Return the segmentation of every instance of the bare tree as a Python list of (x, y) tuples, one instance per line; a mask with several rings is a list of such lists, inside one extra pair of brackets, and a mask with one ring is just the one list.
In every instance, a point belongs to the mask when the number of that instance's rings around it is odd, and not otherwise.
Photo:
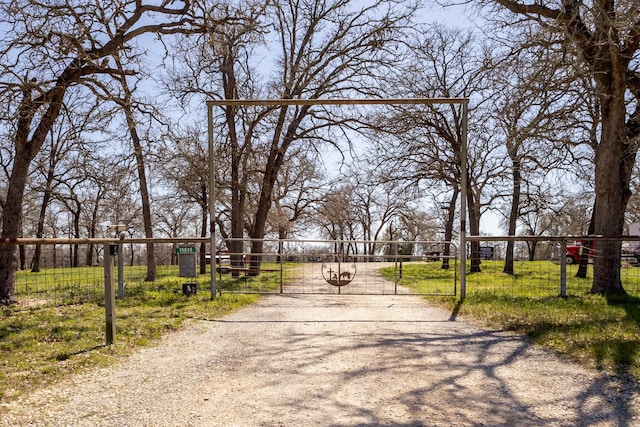
[(364, 246), (363, 254), (368, 255), (374, 255), (378, 249), (376, 241), (381, 239), (383, 232), (390, 227), (390, 223), (399, 217), (408, 217), (413, 209), (412, 203), (420, 198), (415, 188), (410, 181), (389, 179), (384, 169), (378, 167), (377, 163), (365, 165), (362, 161), (355, 164), (344, 178), (352, 184), (352, 203), (348, 206), (355, 214), (359, 222), (361, 238), (367, 241)]
[[(154, 209), (154, 224), (157, 234), (172, 238), (182, 237), (191, 233), (200, 216), (190, 200), (184, 200), (180, 197), (173, 195), (166, 195), (155, 200), (156, 209)], [(175, 252), (177, 244), (173, 242), (170, 257), (170, 264), (177, 264), (177, 256)], [(201, 274), (206, 273), (206, 266), (204, 271), (200, 270)]]
[[(364, 5), (352, 0), (314, 1), (309, 2), (283, 1), (268, 3), (260, 6), (244, 5), (238, 13), (246, 17), (247, 27), (236, 31), (222, 31), (214, 33), (213, 55), (223, 90), (210, 91), (209, 96), (226, 99), (265, 97), (275, 99), (316, 98), (351, 95), (355, 93), (369, 93), (370, 79), (379, 66), (392, 63), (391, 41), (399, 36), (398, 31), (415, 9), (413, 5), (405, 6), (390, 0), (380, 0)], [(222, 129), (217, 133), (225, 135), (222, 152), (227, 156), (229, 167), (228, 191), (230, 195), (231, 237), (242, 237), (245, 232), (255, 239), (251, 250), (255, 255), (262, 252), (261, 238), (268, 232), (270, 213), (275, 196), (274, 192), (284, 166), (304, 143), (316, 150), (323, 144), (336, 144), (327, 135), (327, 127), (340, 121), (334, 113), (326, 109), (306, 105), (259, 108), (225, 107), (219, 122)], [(257, 58), (265, 51), (251, 48), (267, 39), (273, 42), (266, 46), (274, 59), (271, 67), (256, 68)], [(193, 93), (193, 87), (205, 83), (199, 79), (205, 74), (197, 73), (196, 78), (184, 76), (184, 93)], [(252, 274), (257, 274), (261, 260), (258, 254), (252, 257)], [(258, 182), (255, 202), (248, 199), (255, 189), (248, 184)], [(247, 212), (251, 212), (250, 226), (247, 232)], [(265, 37), (265, 31), (270, 28), (274, 30)], [(260, 73), (267, 68), (269, 73)]]
[[(88, 103), (83, 99), (75, 98), (68, 101), (63, 107), (60, 119), (51, 129), (48, 141), (34, 161), (35, 172), (43, 178), (41, 186), (42, 200), (35, 236), (39, 238), (43, 237), (45, 232), (45, 221), (49, 204), (57, 196), (56, 189), (60, 184), (66, 184), (70, 181), (74, 182), (83, 179), (79, 174), (83, 173), (75, 160), (79, 153), (86, 149), (82, 136), (82, 132), (94, 132), (99, 130), (104, 123), (100, 116), (97, 104)], [(40, 271), (40, 257), (41, 249), (40, 245), (36, 245), (31, 268), (33, 272)], [(32, 179), (31, 185), (39, 180)]]
[[(370, 79), (378, 67), (392, 62), (390, 43), (398, 35), (397, 30), (408, 21), (415, 5), (401, 5), (396, 1), (378, 0), (366, 6), (351, 0), (334, 0), (327, 2), (314, 0), (307, 2), (283, 1), (266, 3), (248, 2), (233, 4), (234, 14), (243, 17), (244, 25), (213, 32), (211, 45), (178, 47), (180, 62), (175, 65), (183, 71), (172, 78), (171, 83), (177, 82), (179, 95), (186, 101), (196, 92), (216, 99), (270, 98), (317, 98), (351, 94), (358, 91), (369, 93)], [(320, 152), (323, 144), (339, 145), (328, 134), (328, 126), (344, 123), (334, 111), (310, 106), (254, 107), (249, 108), (231, 106), (221, 109), (217, 134), (225, 137), (217, 143), (219, 164), (229, 175), (219, 175), (218, 184), (222, 195), (217, 194), (218, 206), (226, 203), (224, 211), (216, 212), (216, 220), (222, 235), (234, 238), (228, 244), (232, 253), (240, 252), (238, 239), (246, 234), (255, 239), (251, 250), (255, 255), (262, 252), (260, 239), (275, 226), (276, 217), (282, 219), (281, 211), (274, 214), (271, 207), (283, 208), (278, 205), (282, 195), (278, 188), (286, 179), (287, 162), (300, 162), (297, 157), (306, 150)], [(259, 272), (260, 256), (252, 256), (252, 274)], [(269, 60), (264, 57), (265, 49), (269, 51)]]
[[(170, 189), (175, 189), (178, 195), (174, 200), (178, 203), (192, 203), (198, 207), (199, 217), (199, 227), (195, 227), (194, 231), (199, 228), (201, 237), (206, 237), (208, 228), (209, 176), (206, 135), (198, 126), (187, 126), (185, 127), (176, 127), (168, 137), (160, 157), (155, 161), (162, 164), (160, 169), (166, 180)], [(206, 246), (203, 242), (200, 248), (200, 270), (203, 275), (206, 269)], [(212, 254), (216, 248), (211, 248)]]
[[(42, 192), (42, 201), (40, 207), (35, 236), (41, 239), (44, 235), (45, 222), (49, 205), (54, 196), (55, 186), (59, 181), (55, 179), (58, 172), (56, 170), (61, 159), (68, 154), (70, 147), (69, 141), (65, 141), (65, 136), (62, 136), (63, 132), (59, 129), (52, 128), (50, 135), (49, 142), (42, 152), (43, 156), (46, 155), (36, 167), (36, 171), (40, 172), (44, 178)], [(31, 267), (31, 272), (40, 272), (41, 249), (41, 245), (36, 245)]]
[[(174, 46), (174, 55), (169, 59), (170, 71), (166, 86), (182, 100), (183, 104), (188, 104), (195, 97), (232, 99), (264, 97), (264, 84), (259, 81), (259, 73), (254, 67), (255, 50), (261, 46), (263, 36), (267, 31), (265, 9), (270, 3), (252, 2), (232, 2), (228, 6), (241, 21), (241, 25), (220, 26), (202, 39), (182, 40)], [(247, 214), (251, 209), (247, 207), (255, 178), (260, 168), (255, 161), (259, 135), (269, 131), (260, 125), (270, 109), (227, 107), (217, 119), (227, 128), (218, 133), (225, 136), (222, 141), (217, 142), (216, 159), (217, 184), (215, 221), (229, 251), (233, 254), (242, 253), (242, 238), (247, 227)], [(243, 262), (238, 256), (232, 255), (232, 264)]]
[[(304, 5), (294, 1), (285, 1), (274, 4), (274, 8), (269, 10), (274, 18), (274, 26), (279, 48), (277, 78), (274, 82), (274, 98), (318, 98), (335, 96), (350, 91), (368, 92), (367, 78), (390, 59), (388, 48), (396, 36), (397, 29), (406, 23), (413, 10), (412, 6), (396, 9), (397, 3), (384, 0), (379, 0), (360, 7), (350, 0), (334, 0), (330, 2), (316, 1)], [(309, 141), (308, 136), (315, 134), (326, 124), (335, 123), (335, 119), (310, 105), (278, 107), (274, 113), (270, 139), (267, 143), (267, 154), (255, 220), (249, 236), (257, 240), (264, 236), (267, 216), (272, 204), (273, 190), (289, 150), (302, 140)], [(262, 241), (253, 240), (252, 253), (262, 253)], [(251, 268), (255, 270), (259, 266), (260, 258), (256, 256)]]
[(289, 238), (298, 231), (302, 231), (312, 220), (313, 212), (322, 198), (327, 186), (324, 175), (319, 170), (319, 164), (314, 152), (301, 151), (292, 155), (290, 161), (285, 164), (274, 189), (273, 206), (269, 221), (273, 224), (272, 228), (276, 230), (279, 239), (285, 239)]
[[(510, 161), (511, 188), (509, 192), (510, 206), (507, 222), (508, 235), (515, 235), (519, 219), (527, 213), (524, 204), (539, 206), (541, 201), (531, 200), (539, 196), (539, 192), (523, 192), (524, 187), (537, 188), (536, 182), (542, 183), (549, 171), (562, 165), (568, 156), (567, 143), (576, 137), (575, 127), (581, 104), (574, 102), (575, 80), (563, 58), (562, 52), (556, 52), (548, 48), (550, 42), (535, 49), (520, 49), (520, 44), (508, 51), (505, 59), (493, 69), (495, 95), (491, 97), (493, 114), (497, 130), (503, 139), (507, 155)], [(514, 274), (514, 241), (508, 241), (505, 256), (504, 273)], [(523, 32), (516, 39), (521, 41), (527, 37), (536, 38), (538, 44), (546, 37), (554, 36), (543, 32), (530, 35)], [(531, 243), (530, 259), (535, 251), (535, 243)], [(539, 227), (529, 227), (528, 233), (534, 233)]]
[[(144, 34), (164, 35), (179, 32), (207, 31), (201, 19), (196, 17), (194, 5), (187, 0), (173, 3), (147, 4), (140, 1), (113, 2), (109, 1), (89, 4), (33, 2), (29, 0), (17, 0), (0, 4), (0, 25), (10, 30), (2, 33), (0, 43), (0, 96), (11, 104), (6, 108), (13, 127), (14, 151), (3, 212), (2, 239), (9, 242), (17, 238), (27, 175), (32, 161), (41, 148), (51, 128), (59, 116), (67, 94), (72, 89), (109, 98), (103, 91), (108, 89), (100, 82), (100, 75), (121, 75), (124, 71), (111, 68), (105, 59), (122, 49), (130, 48), (133, 40)], [(4, 244), (0, 246), (0, 302), (11, 303), (15, 282), (14, 273), (16, 268), (15, 245)]]
[[(67, 188), (66, 195), (58, 195), (57, 198), (65, 207), (70, 216), (68, 235), (69, 236), (77, 239), (81, 237), (80, 224), (83, 211), (83, 201), (77, 189), (81, 182), (79, 179), (65, 183)], [(72, 243), (70, 246), (70, 267), (79, 267), (79, 243)]]
[[(356, 240), (359, 236), (358, 232), (360, 224), (359, 219), (354, 209), (350, 209), (354, 205), (353, 186), (348, 183), (342, 183), (337, 185), (326, 193), (318, 208), (318, 213), (315, 219), (319, 226), (322, 233), (327, 239), (341, 241)], [(344, 247), (340, 248), (336, 248), (336, 252), (346, 252)], [(351, 245), (347, 249), (352, 250)]]
[[(479, 235), (481, 214), (492, 200), (491, 188), (504, 172), (504, 166), (497, 154), (497, 142), (485, 127), (483, 104), (489, 97), (487, 89), (491, 55), (474, 41), (471, 33), (437, 26), (419, 29), (408, 39), (413, 54), (406, 62), (399, 65), (398, 75), (385, 83), (401, 96), (437, 98), (442, 97), (472, 97), (468, 124), (470, 139), (467, 159), (463, 162), (461, 158), (461, 146), (463, 134), (463, 120), (462, 109), (456, 105), (430, 105), (418, 108), (398, 108), (395, 114), (387, 116), (378, 123), (377, 128), (397, 137), (382, 140), (379, 158), (388, 163), (387, 168), (406, 178), (446, 184), (456, 200), (461, 190), (461, 164), (466, 164), (468, 177), (466, 190), (469, 228), (472, 235)], [(471, 272), (480, 271), (479, 242), (471, 242)], [(451, 222), (456, 210), (449, 209)]]
[(134, 167), (122, 159), (129, 156), (118, 156), (109, 163), (111, 167), (109, 175), (109, 185), (103, 200), (103, 222), (106, 223), (126, 225), (132, 227), (137, 225), (140, 217), (140, 201), (136, 194), (135, 184), (136, 180)]
[[(594, 233), (609, 236), (619, 236), (623, 234), (625, 210), (630, 196), (629, 183), (638, 148), (637, 140), (640, 133), (639, 112), (640, 82), (636, 59), (640, 45), (640, 13), (635, 2), (593, 1), (587, 2), (575, 0), (557, 1), (546, 3), (529, 3), (513, 0), (497, 0), (488, 2), (505, 8), (517, 16), (518, 20), (525, 18), (538, 25), (556, 31), (568, 52), (575, 55), (594, 82), (602, 120), (595, 162), (596, 192)], [(603, 255), (594, 259), (594, 277), (591, 292), (606, 295), (625, 294), (620, 275), (621, 255), (621, 243), (616, 241), (598, 241), (598, 250)], [(635, 108), (627, 109), (626, 101), (628, 96), (635, 98)]]
[[(86, 237), (93, 238), (99, 237), (100, 223), (109, 221), (105, 210), (106, 204), (105, 200), (109, 197), (109, 194), (118, 183), (120, 179), (114, 179), (108, 174), (105, 175), (105, 171), (113, 171), (113, 174), (121, 173), (120, 169), (107, 158), (101, 157), (97, 152), (90, 150), (85, 150), (80, 153), (77, 164), (80, 165), (81, 175), (83, 177), (79, 190), (83, 195), (84, 218), (83, 225), (86, 230)], [(86, 265), (92, 265), (98, 262), (99, 248), (90, 243), (88, 246), (85, 261)]]
[[(557, 188), (557, 182), (551, 183), (543, 182), (525, 182), (523, 194), (527, 195), (520, 205), (518, 221), (522, 229), (522, 234), (531, 236), (548, 235), (559, 224), (556, 224), (558, 217), (557, 207), (562, 205), (560, 202), (562, 199), (561, 191)], [(536, 240), (526, 241), (529, 254), (528, 259), (532, 262), (536, 257), (536, 250), (540, 242)]]
[[(145, 150), (138, 128), (138, 123), (134, 110), (143, 111), (143, 106), (135, 102), (132, 89), (128, 83), (124, 65), (119, 52), (114, 52), (113, 56), (117, 69), (122, 71), (118, 78), (122, 89), (122, 97), (115, 97), (115, 101), (120, 107), (124, 113), (127, 127), (133, 147), (133, 154), (135, 159), (142, 205), (142, 213), (144, 232), (146, 238), (153, 238), (153, 232), (151, 208), (151, 203), (146, 173)], [(147, 273), (145, 279), (147, 281), (154, 281), (156, 278), (156, 268), (154, 244), (150, 242), (146, 244), (146, 261)], [(157, 119), (157, 112), (155, 116)]]

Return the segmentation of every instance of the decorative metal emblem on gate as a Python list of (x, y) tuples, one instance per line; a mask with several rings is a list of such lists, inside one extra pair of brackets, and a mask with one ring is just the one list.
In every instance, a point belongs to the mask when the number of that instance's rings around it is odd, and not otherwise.
[(322, 263), (322, 275), (326, 282), (334, 286), (341, 287), (347, 285), (355, 278), (356, 272), (356, 264), (350, 260), (341, 255), (337, 255), (329, 258)]

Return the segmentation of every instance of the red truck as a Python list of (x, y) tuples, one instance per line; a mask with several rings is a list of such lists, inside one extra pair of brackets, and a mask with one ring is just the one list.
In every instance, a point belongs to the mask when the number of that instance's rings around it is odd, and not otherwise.
[[(574, 245), (566, 245), (566, 264), (574, 264), (580, 261), (581, 254), (584, 243), (583, 241), (576, 241)], [(627, 262), (634, 266), (640, 266), (640, 252), (623, 248), (621, 260)], [(595, 241), (591, 241), (589, 252), (589, 259), (591, 260), (596, 254), (595, 245)]]
[[(584, 242), (582, 241), (576, 241), (574, 245), (566, 245), (566, 264), (574, 264), (580, 261), (581, 254)], [(595, 252), (594, 248), (595, 242), (591, 241), (589, 252), (589, 258), (593, 257)]]

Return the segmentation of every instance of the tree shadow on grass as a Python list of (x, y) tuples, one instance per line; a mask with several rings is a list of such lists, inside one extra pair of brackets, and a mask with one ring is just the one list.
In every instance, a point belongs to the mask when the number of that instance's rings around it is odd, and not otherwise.
[[(640, 355), (640, 340), (635, 334), (633, 339), (610, 338), (601, 340), (595, 347), (596, 355), (600, 361), (606, 358), (611, 358), (615, 364), (615, 369), (618, 374), (628, 374), (631, 361)], [(635, 326), (640, 326), (640, 298), (629, 296), (608, 296), (607, 303), (611, 306), (622, 308), (625, 312), (628, 320), (632, 322)]]
[(87, 348), (73, 352), (64, 352), (58, 353), (55, 357), (56, 360), (61, 361), (67, 360), (73, 356), (77, 356), (95, 351), (107, 347), (107, 345), (105, 344), (101, 344), (88, 348)]
[(609, 305), (619, 307), (624, 309), (629, 319), (636, 323), (640, 325), (640, 298), (631, 296), (607, 296), (607, 302)]

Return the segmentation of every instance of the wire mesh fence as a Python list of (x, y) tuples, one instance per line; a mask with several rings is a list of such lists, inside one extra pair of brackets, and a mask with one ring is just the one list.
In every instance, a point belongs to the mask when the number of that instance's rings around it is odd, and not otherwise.
[(104, 299), (104, 273), (102, 267), (84, 267), (80, 268), (62, 267), (44, 268), (39, 272), (33, 272), (24, 270), (16, 272), (15, 298), (20, 304), (27, 307), (34, 306), (44, 306), (77, 304), (92, 301), (99, 301)]
[[(459, 295), (462, 284), (458, 248), (450, 242), (393, 242), (294, 240), (263, 240), (259, 253), (251, 240), (225, 241), (212, 256), (207, 239), (160, 239), (152, 241), (156, 268), (151, 276), (147, 265), (149, 241), (70, 241), (66, 243), (26, 243), (19, 245), (17, 252), (20, 267), (15, 276), (15, 298), (22, 307), (67, 305), (94, 302), (99, 304), (104, 301), (104, 260), (105, 242), (119, 247), (115, 268), (120, 298), (145, 298), (152, 292), (185, 293), (185, 283), (190, 285), (189, 292), (207, 293), (214, 288), (218, 292), (360, 294), (380, 294)], [(466, 296), (483, 293), (528, 297), (555, 297), (563, 293), (567, 295), (586, 295), (591, 289), (593, 274), (593, 261), (602, 255), (600, 243), (589, 244), (585, 264), (581, 267), (579, 258), (571, 259), (577, 247), (580, 251), (585, 247), (568, 238), (538, 239), (534, 250), (529, 237), (514, 241), (513, 271), (505, 274), (507, 238), (492, 238), (479, 243), (477, 268), (472, 267), (473, 254), (468, 246), (465, 284)], [(622, 241), (623, 254), (620, 275), (624, 289), (630, 294), (640, 296), (640, 256), (635, 240)], [(183, 245), (189, 246), (190, 274), (184, 274), (180, 260), (187, 257)]]
[[(139, 297), (150, 291), (170, 288), (172, 283), (178, 289), (178, 282), (185, 279), (181, 278), (178, 262), (180, 256), (176, 249), (186, 241), (182, 240), (152, 242), (155, 261), (154, 275), (150, 277), (147, 265), (148, 243), (124, 241), (92, 239), (88, 244), (86, 240), (76, 240), (70, 239), (67, 244), (51, 243), (44, 239), (42, 244), (26, 243), (18, 246), (16, 252), (19, 267), (16, 272), (13, 298), (23, 307), (69, 305), (90, 302), (103, 303), (105, 296), (105, 274), (104, 261), (105, 243), (118, 247), (117, 254), (113, 259), (120, 296)], [(194, 279), (206, 281), (208, 276), (196, 274)]]
[[(457, 248), (451, 242), (415, 241), (301, 240), (261, 240), (261, 250), (257, 255), (247, 250), (255, 245), (253, 240), (227, 240), (227, 246), (236, 249), (221, 254), (215, 259), (223, 265), (217, 267), (219, 278), (222, 282), (220, 289), (229, 292), (271, 292), (305, 294), (370, 294), (377, 295), (396, 294), (455, 295), (458, 282), (457, 265)], [(260, 280), (246, 280), (259, 273), (278, 275), (279, 287), (266, 288)], [(222, 273), (226, 273), (236, 280), (224, 282)], [(448, 271), (452, 274), (440, 275), (439, 270)]]
[[(614, 243), (620, 245), (622, 253), (621, 257), (620, 276), (623, 287), (630, 295), (640, 295), (640, 249), (638, 238), (633, 237), (609, 239), (601, 237), (555, 237), (551, 238), (539, 237), (469, 237), (479, 243), (479, 272), (472, 272), (470, 261), (467, 268), (466, 283), (467, 296), (479, 293), (528, 297), (552, 297), (560, 295), (585, 295), (590, 293), (593, 280), (593, 264), (598, 258), (602, 259), (608, 245)], [(507, 260), (507, 241), (513, 242), (513, 259), (512, 268), (508, 268)], [(472, 256), (469, 242), (467, 252), (468, 259)]]

